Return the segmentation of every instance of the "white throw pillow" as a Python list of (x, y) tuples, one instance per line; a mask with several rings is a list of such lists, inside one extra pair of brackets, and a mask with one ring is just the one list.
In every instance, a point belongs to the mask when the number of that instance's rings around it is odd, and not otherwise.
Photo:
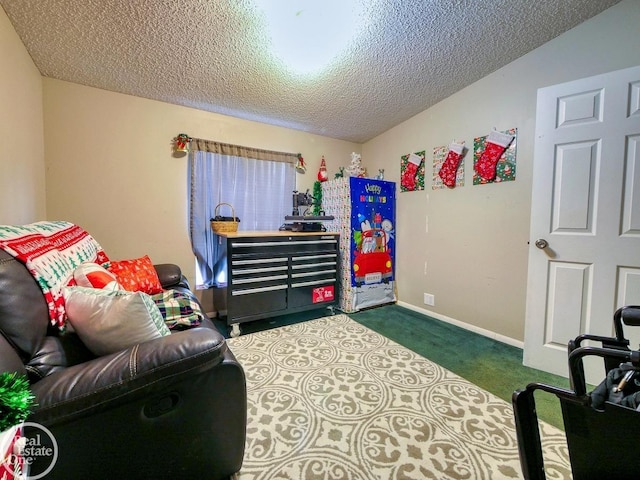
[(65, 287), (63, 291), (67, 316), (70, 323), (84, 344), (96, 355), (104, 355), (120, 351), (136, 344), (171, 334), (158, 308), (149, 295), (142, 292), (130, 292), (122, 290), (111, 291), (82, 287)]

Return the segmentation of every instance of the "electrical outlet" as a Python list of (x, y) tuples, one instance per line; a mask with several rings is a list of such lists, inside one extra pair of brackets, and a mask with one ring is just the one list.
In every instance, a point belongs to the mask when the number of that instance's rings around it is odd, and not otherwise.
[(435, 304), (435, 299), (434, 295), (428, 293), (424, 293), (424, 304), (428, 305), (429, 306), (434, 306)]

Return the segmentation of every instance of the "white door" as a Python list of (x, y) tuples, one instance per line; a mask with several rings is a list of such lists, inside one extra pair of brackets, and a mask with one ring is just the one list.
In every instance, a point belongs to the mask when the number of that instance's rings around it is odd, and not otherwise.
[[(640, 66), (538, 90), (535, 148), (533, 174), (532, 209), (525, 335), (524, 365), (568, 377), (567, 341), (582, 333), (612, 336), (612, 315), (618, 306), (640, 303)], [(603, 377), (602, 363), (594, 360), (586, 363), (588, 381), (598, 384)], [(639, 349), (640, 332), (628, 330), (632, 348)]]

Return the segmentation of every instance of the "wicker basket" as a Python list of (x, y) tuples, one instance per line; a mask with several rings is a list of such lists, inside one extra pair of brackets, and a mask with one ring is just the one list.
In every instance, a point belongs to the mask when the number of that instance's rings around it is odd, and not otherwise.
[(225, 203), (219, 203), (215, 208), (214, 213), (217, 218), (218, 214), (218, 210), (222, 205), (226, 205), (230, 207), (232, 212), (232, 218), (235, 220), (223, 221), (211, 220), (211, 227), (214, 233), (228, 233), (237, 232), (239, 223), (239, 221), (235, 215), (235, 211), (232, 205)]

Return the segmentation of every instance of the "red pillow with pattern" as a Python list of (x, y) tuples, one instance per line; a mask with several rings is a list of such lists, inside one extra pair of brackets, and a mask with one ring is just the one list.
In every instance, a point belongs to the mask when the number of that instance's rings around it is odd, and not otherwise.
[(131, 260), (111, 261), (107, 269), (116, 276), (118, 282), (124, 290), (133, 292), (140, 291), (151, 295), (163, 292), (161, 284), (156, 271), (149, 257), (146, 255), (143, 257)]

